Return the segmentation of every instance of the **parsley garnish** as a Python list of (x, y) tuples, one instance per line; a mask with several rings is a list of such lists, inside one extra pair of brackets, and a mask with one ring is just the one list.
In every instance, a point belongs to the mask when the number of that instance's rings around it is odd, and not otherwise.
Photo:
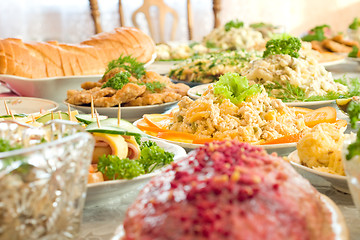
[(115, 74), (114, 77), (110, 78), (106, 83), (101, 86), (101, 88), (110, 87), (116, 90), (122, 89), (125, 84), (129, 83), (129, 79), (131, 76), (131, 74), (129, 72), (125, 71), (124, 72), (120, 72)]
[(216, 44), (210, 41), (207, 41), (206, 43), (206, 47), (210, 49), (212, 49), (217, 48)]
[(360, 155), (360, 131), (358, 131), (357, 134), (356, 141), (350, 144), (349, 143), (348, 150), (348, 154), (346, 155), (346, 159), (349, 160), (350, 160), (354, 157), (358, 155)]
[(359, 48), (358, 47), (354, 45), (352, 48), (352, 50), (348, 55), (348, 57), (357, 58), (357, 55), (359, 51)]
[(150, 141), (146, 141), (142, 143), (141, 148), (141, 153), (140, 157), (139, 162), (143, 167), (146, 173), (151, 173), (154, 169), (162, 167), (173, 162), (174, 153), (167, 152), (162, 148), (158, 146), (155, 142)]
[(317, 26), (310, 30), (312, 32), (302, 38), (303, 41), (309, 41), (307, 42), (316, 41), (321, 41), (325, 39), (326, 39), (324, 31), (324, 28), (330, 28), (330, 26), (328, 25), (319, 25), (321, 26)]
[(227, 22), (224, 27), (226, 32), (229, 31), (230, 31), (231, 28), (240, 28), (244, 26), (244, 23), (242, 21), (236, 20), (235, 21), (231, 20), (232, 21)]
[[(151, 92), (153, 93), (157, 91), (158, 90), (163, 90), (161, 89), (165, 88), (165, 84), (157, 81), (153, 81), (155, 82), (149, 82), (145, 83), (146, 89)], [(140, 83), (139, 85), (145, 85), (141, 83)]]
[(349, 26), (349, 29), (356, 30), (360, 27), (360, 18), (359, 20), (356, 16), (353, 21)]
[(120, 68), (125, 70), (129, 72), (137, 78), (141, 78), (144, 74), (145, 76), (145, 70), (144, 63), (141, 63), (136, 60), (136, 58), (132, 58), (131, 56), (125, 56), (121, 55), (117, 60), (111, 60), (113, 61), (109, 62), (108, 67), (104, 75), (106, 74), (111, 70), (115, 68)]
[(5, 152), (14, 150), (22, 148), (22, 146), (18, 144), (11, 145), (9, 141), (4, 139), (0, 139), (0, 152)]
[(360, 102), (352, 100), (347, 107), (347, 109), (346, 109), (350, 117), (350, 119), (351, 127), (355, 129), (356, 128), (356, 124), (359, 120), (360, 122)]
[(139, 162), (135, 160), (131, 160), (127, 158), (123, 159), (121, 159), (117, 156), (113, 155), (106, 155), (108, 156), (103, 155), (103, 156), (99, 158), (99, 161), (97, 166), (98, 170), (99, 171), (103, 173), (108, 179), (131, 179), (145, 173), (143, 168), (139, 163)]
[(299, 51), (301, 47), (301, 42), (299, 38), (293, 37), (281, 37), (283, 38), (269, 40), (266, 44), (266, 49), (263, 54), (263, 58), (265, 58), (270, 55), (285, 54), (289, 55), (292, 57), (298, 58), (299, 56), (298, 50)]
[(141, 151), (140, 158), (136, 160), (131, 160), (127, 158), (121, 159), (114, 155), (104, 155), (99, 158), (98, 166), (98, 171), (102, 172), (108, 179), (131, 179), (146, 173), (150, 173), (156, 169), (165, 166), (173, 161), (174, 154), (166, 151), (162, 148), (158, 146), (155, 142), (149, 141), (144, 141), (140, 147)]

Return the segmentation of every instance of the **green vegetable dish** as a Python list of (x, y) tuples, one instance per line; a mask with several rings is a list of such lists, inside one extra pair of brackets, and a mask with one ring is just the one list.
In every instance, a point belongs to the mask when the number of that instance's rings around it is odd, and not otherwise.
[(92, 164), (89, 169), (89, 174), (88, 183), (102, 182), (107, 180), (130, 179), (137, 177), (141, 175), (151, 173), (160, 168), (173, 162), (174, 158), (174, 154), (165, 150), (155, 142), (148, 140), (141, 141), (141, 138), (144, 134), (136, 127), (130, 123), (124, 120), (120, 120), (120, 127), (116, 118), (109, 118), (101, 121), (99, 125), (95, 122), (90, 123), (86, 128), (87, 131), (93, 134), (96, 142), (93, 154)]
[(98, 171), (102, 173), (106, 178), (110, 180), (121, 179), (131, 179), (139, 176), (143, 174), (147, 174), (152, 172), (157, 169), (169, 164), (173, 162), (174, 154), (166, 151), (162, 148), (158, 146), (155, 142), (150, 141), (146, 141), (140, 144), (141, 153), (140, 154), (140, 158), (132, 160), (125, 158), (121, 159), (117, 156), (113, 155), (104, 155), (100, 157), (97, 167)]
[(180, 64), (175, 66), (169, 73), (169, 77), (175, 80), (197, 83), (210, 83), (218, 80), (220, 76), (228, 72), (239, 72), (252, 60), (256, 59), (260, 57), (260, 53), (254, 51), (250, 52), (244, 51), (227, 51), (229, 52), (215, 53), (208, 54), (201, 56), (194, 56), (188, 60)]

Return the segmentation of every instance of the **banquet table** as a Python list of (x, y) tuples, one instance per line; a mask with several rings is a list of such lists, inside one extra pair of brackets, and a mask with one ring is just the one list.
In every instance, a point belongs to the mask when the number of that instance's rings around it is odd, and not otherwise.
[[(124, 193), (119, 194), (114, 197), (99, 196), (95, 199), (92, 199), (94, 195), (88, 196), (85, 205), (80, 233), (79, 233), (78, 239), (99, 240), (111, 239), (116, 229), (122, 222), (127, 208), (134, 200), (139, 192), (146, 182), (143, 182), (137, 185), (132, 189)], [(321, 193), (327, 196), (335, 202), (343, 214), (349, 231), (351, 240), (355, 240), (360, 239), (360, 210), (356, 210), (350, 194), (343, 193), (338, 191), (331, 186), (330, 183), (317, 176), (310, 174), (307, 172), (300, 172), (304, 177), (308, 179), (315, 188)], [(331, 71), (336, 78), (340, 77), (346, 73), (349, 76), (360, 77), (360, 64), (352, 62), (345, 62), (345, 63), (327, 67), (328, 70)], [(1, 86), (0, 87), (0, 97), (9, 96), (14, 96), (13, 93)], [(332, 106), (337, 107), (338, 118), (348, 120), (348, 117), (341, 112), (334, 102)], [(68, 110), (64, 103), (59, 102), (60, 110)]]
[[(116, 229), (123, 221), (127, 207), (131, 204), (144, 184), (136, 186), (138, 187), (130, 191), (115, 198), (106, 198), (95, 202), (88, 198), (85, 206), (82, 225), (79, 239), (90, 239), (94, 240), (111, 239)], [(350, 194), (344, 193), (337, 190), (330, 185), (331, 184), (320, 177), (316, 176), (304, 171), (298, 170), (300, 174), (310, 181), (313, 186), (321, 193), (327, 196), (335, 202), (343, 214), (350, 234), (350, 240), (355, 240), (360, 239), (360, 210), (356, 209)], [(348, 120), (348, 117), (342, 113), (338, 108), (337, 110), (338, 118)], [(336, 107), (336, 103), (330, 106)], [(351, 131), (349, 128), (347, 132)]]

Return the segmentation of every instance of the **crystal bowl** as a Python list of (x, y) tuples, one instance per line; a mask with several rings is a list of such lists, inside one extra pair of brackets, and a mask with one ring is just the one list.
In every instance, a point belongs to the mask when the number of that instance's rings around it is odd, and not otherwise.
[(10, 145), (19, 145), (23, 148), (0, 153), (0, 239), (37, 239), (41, 240), (56, 239), (74, 239), (79, 230), (86, 193), (86, 189), (88, 170), (91, 160), (94, 143), (93, 137), (77, 124), (70, 121), (54, 120), (40, 128), (34, 128), (30, 126), (14, 122), (6, 121), (0, 123), (0, 139), (9, 141)]

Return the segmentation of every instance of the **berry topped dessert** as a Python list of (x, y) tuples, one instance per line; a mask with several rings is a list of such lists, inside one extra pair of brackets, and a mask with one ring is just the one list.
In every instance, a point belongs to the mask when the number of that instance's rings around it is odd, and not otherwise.
[(321, 195), (284, 160), (274, 155), (269, 155), (262, 148), (233, 140), (217, 142), (212, 142), (192, 152), (183, 160), (173, 164), (165, 173), (152, 179), (128, 210), (124, 222), (125, 240), (154, 240), (170, 239), (193, 240), (250, 239), (254, 240), (275, 239), (300, 240), (310, 239), (322, 240), (335, 239), (331, 227), (331, 213), (321, 199)]

